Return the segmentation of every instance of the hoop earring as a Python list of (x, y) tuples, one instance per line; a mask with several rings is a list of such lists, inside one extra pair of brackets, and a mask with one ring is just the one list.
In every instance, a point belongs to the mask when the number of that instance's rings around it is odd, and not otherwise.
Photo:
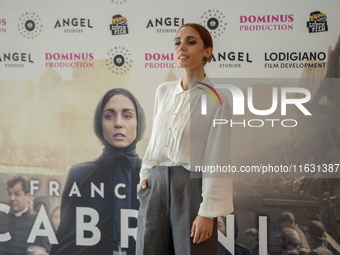
[(208, 58), (206, 57), (205, 58), (204, 56), (203, 61), (205, 64), (208, 62)]

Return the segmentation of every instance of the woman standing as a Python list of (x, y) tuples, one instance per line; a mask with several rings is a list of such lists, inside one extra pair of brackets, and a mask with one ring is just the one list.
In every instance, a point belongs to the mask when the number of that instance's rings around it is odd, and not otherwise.
[(179, 254), (187, 255), (191, 254), (195, 255), (206, 254), (212, 255), (217, 253), (217, 224), (216, 217), (229, 215), (233, 211), (232, 198), (232, 180), (223, 178), (191, 178), (188, 170), (195, 171), (197, 166), (227, 166), (230, 162), (230, 127), (221, 124), (214, 128), (212, 124), (214, 119), (230, 119), (230, 107), (226, 97), (220, 92), (221, 105), (215, 106), (211, 100), (207, 100), (208, 113), (204, 116), (201, 115), (200, 99), (204, 89), (210, 84), (204, 72), (204, 66), (211, 58), (213, 46), (211, 35), (205, 28), (197, 24), (190, 23), (182, 25), (176, 35), (174, 42), (174, 53), (177, 65), (182, 68), (182, 78), (177, 82), (168, 82), (159, 86), (156, 93), (153, 128), (150, 142), (144, 158), (140, 175), (141, 181), (138, 193), (141, 204), (138, 219), (137, 244), (136, 250), (138, 255)]
[[(53, 246), (51, 254), (74, 255), (82, 254), (91, 255), (96, 254), (105, 255), (120, 254), (135, 255), (135, 245), (130, 238), (129, 248), (125, 249), (121, 247), (120, 241), (121, 233), (121, 219), (122, 209), (133, 209), (138, 210), (139, 204), (136, 194), (139, 181), (139, 173), (141, 165), (141, 161), (136, 153), (136, 143), (141, 140), (145, 130), (145, 119), (144, 112), (136, 98), (128, 91), (124, 89), (112, 89), (105, 94), (98, 104), (94, 116), (94, 132), (104, 146), (102, 155), (96, 160), (75, 165), (70, 168), (61, 201), (61, 222), (57, 233), (58, 245)], [(83, 231), (81, 225), (92, 220), (96, 222), (96, 213), (98, 217), (98, 223), (93, 223), (99, 232)], [(136, 227), (136, 222), (129, 221), (129, 228)], [(85, 212), (85, 216), (81, 215), (81, 210)]]
[(54, 231), (57, 232), (58, 229), (60, 224), (60, 206), (56, 206), (58, 207), (55, 207), (52, 211), (50, 215), (50, 221), (52, 225)]

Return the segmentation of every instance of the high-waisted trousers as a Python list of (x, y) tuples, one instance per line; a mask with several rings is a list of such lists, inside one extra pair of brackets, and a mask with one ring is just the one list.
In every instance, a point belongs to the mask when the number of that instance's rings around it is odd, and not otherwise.
[(190, 178), (190, 172), (182, 166), (166, 167), (168, 166), (155, 166), (150, 171), (147, 187), (145, 190), (141, 189), (138, 192), (140, 204), (138, 219), (136, 254), (139, 255), (217, 255), (217, 219), (214, 217), (214, 227), (212, 235), (210, 238), (198, 244), (193, 244), (193, 238), (190, 237), (192, 224), (196, 217), (202, 200), (202, 178)]

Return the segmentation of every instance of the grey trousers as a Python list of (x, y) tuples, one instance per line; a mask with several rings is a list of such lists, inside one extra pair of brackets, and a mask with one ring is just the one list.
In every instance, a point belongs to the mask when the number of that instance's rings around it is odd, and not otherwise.
[(141, 189), (138, 192), (140, 204), (138, 219), (136, 254), (141, 255), (213, 255), (217, 254), (217, 218), (214, 219), (214, 227), (212, 235), (209, 239), (198, 244), (193, 244), (193, 240), (190, 236), (192, 224), (196, 217), (202, 200), (201, 194), (202, 186), (202, 179), (196, 178), (190, 178), (190, 172), (181, 166), (170, 167), (162, 166), (156, 166), (151, 169), (148, 181), (148, 186), (145, 190)]

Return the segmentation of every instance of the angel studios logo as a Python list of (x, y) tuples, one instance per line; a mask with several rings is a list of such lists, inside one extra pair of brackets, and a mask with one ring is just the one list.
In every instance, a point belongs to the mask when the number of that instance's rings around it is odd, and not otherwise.
[(327, 18), (326, 14), (319, 11), (314, 11), (310, 13), (309, 21), (307, 21), (307, 27), (309, 31), (309, 33), (325, 32), (328, 31)]
[(107, 53), (108, 59), (106, 59), (106, 65), (108, 69), (112, 74), (119, 75), (123, 75), (127, 73), (131, 69), (133, 61), (132, 59), (131, 52), (125, 47), (121, 46), (117, 46), (113, 48)]
[(61, 19), (58, 19), (55, 24), (54, 29), (62, 29), (64, 33), (82, 33), (87, 29), (93, 29), (93, 27), (90, 19), (80, 18), (65, 18)]
[(214, 39), (222, 35), (226, 30), (227, 23), (225, 14), (221, 11), (216, 9), (210, 9), (206, 11), (200, 16), (201, 20), (199, 24), (203, 26), (208, 29)]
[(184, 18), (176, 17), (157, 17), (155, 18), (150, 18), (146, 26), (146, 29), (150, 29), (155, 31), (157, 33), (177, 33), (179, 27), (181, 27), (184, 23), (185, 25)]
[(221, 68), (241, 68), (243, 63), (244, 64), (248, 63), (250, 64), (253, 62), (250, 56), (250, 52), (241, 52), (233, 51), (225, 52), (227, 51), (221, 52), (220, 51), (214, 54), (212, 54), (211, 63), (218, 63), (220, 69)]
[(41, 34), (43, 26), (41, 18), (37, 13), (33, 12), (26, 12), (20, 16), (18, 26), (18, 30), (20, 34), (21, 35), (25, 38), (29, 39), (33, 39), (38, 37)]
[(4, 66), (6, 68), (25, 68), (25, 65), (33, 64), (34, 63), (32, 55), (30, 53), (16, 52), (3, 52), (5, 53), (0, 53), (0, 66)]

